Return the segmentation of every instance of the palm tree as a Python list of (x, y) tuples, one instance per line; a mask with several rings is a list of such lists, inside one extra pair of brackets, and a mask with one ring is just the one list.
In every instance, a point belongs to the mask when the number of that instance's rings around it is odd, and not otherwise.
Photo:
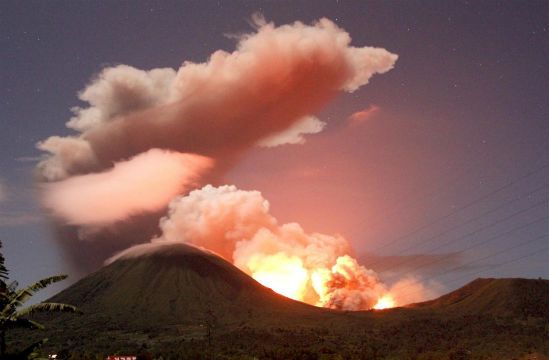
[[(68, 275), (58, 275), (45, 278), (25, 288), (17, 289), (17, 282), (7, 283), (9, 273), (5, 265), (5, 259), (0, 251), (0, 358), (6, 354), (6, 331), (15, 328), (40, 329), (44, 329), (44, 326), (37, 322), (26, 318), (30, 315), (40, 312), (67, 312), (78, 313), (80, 312), (75, 306), (59, 303), (44, 302), (26, 307), (22, 307), (36, 292), (43, 289), (52, 284), (65, 279)], [(44, 342), (42, 341), (33, 346), (37, 346)], [(3, 246), (0, 240), (0, 249)]]

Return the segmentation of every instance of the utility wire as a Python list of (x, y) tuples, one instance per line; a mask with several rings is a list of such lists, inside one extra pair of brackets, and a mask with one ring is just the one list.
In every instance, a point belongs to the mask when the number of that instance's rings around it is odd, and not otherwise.
[[(435, 190), (429, 192), (422, 195), (418, 197), (413, 200), (407, 200), (398, 202), (390, 206), (386, 206), (383, 211), (393, 209), (393, 211), (388, 212), (383, 219), (389, 218), (398, 213), (403, 209), (407, 208), (423, 199), (428, 197), (439, 192), (444, 184), (440, 184)], [(539, 149), (540, 149), (536, 156), (543, 153), (544, 147), (549, 140), (547, 138), (542, 144)], [(379, 219), (370, 224), (374, 226), (382, 221), (381, 214), (375, 217)], [(412, 201), (410, 205), (400, 208), (398, 207), (399, 203), (403, 204)], [(521, 143), (521, 141), (519, 141), (514, 144), (517, 145)], [(381, 247), (383, 248), (390, 244), (386, 244)], [(379, 247), (373, 250), (378, 252)], [(468, 168), (473, 168), (473, 165)]]
[[(542, 205), (547, 204), (548, 199), (544, 199), (536, 203), (532, 206), (522, 209), (511, 214), (487, 225), (479, 228), (471, 232), (465, 234), (457, 238), (441, 243), (438, 247), (432, 248), (428, 254), (445, 246), (456, 241), (461, 240), (470, 236), (474, 235), (494, 226), (506, 221), (516, 216), (538, 207)], [(395, 267), (406, 263), (410, 261), (410, 259), (405, 259), (404, 261), (397, 263)], [(367, 266), (373, 268), (375, 265), (381, 263), (378, 261)], [(534, 222), (540, 221), (539, 219)], [(518, 228), (525, 227), (523, 226)]]
[(405, 248), (400, 250), (396, 255), (402, 254), (410, 249), (415, 248), (419, 245), (424, 244), (430, 241), (448, 233), (452, 231), (460, 228), (485, 216), (500, 210), (504, 207), (513, 203), (528, 196), (532, 195), (545, 188), (549, 186), (549, 184), (545, 184), (541, 186), (524, 194), (518, 196), (511, 200), (507, 200), (505, 203), (501, 204), (496, 207), (486, 211), (471, 218), (463, 222), (451, 227), (446, 229), (439, 233), (429, 237), (418, 243), (412, 244)]
[(457, 252), (423, 263), (420, 265), (412, 268), (407, 271), (413, 272), (426, 266), (434, 264), (447, 259), (452, 256), (458, 255), (459, 254), (463, 254), (464, 252), (485, 244), (501, 237), (515, 232), (515, 231), (523, 229), (542, 221), (543, 220), (548, 220), (549, 217), (545, 216), (547, 217), (542, 217), (521, 226), (512, 229), (502, 233), (495, 236), (490, 237), (480, 242), (476, 243)]
[[(527, 258), (541, 253), (549, 250), (549, 247), (545, 247), (537, 250), (533, 252), (501, 263), (493, 265), (490, 266), (490, 270), (496, 268)], [(488, 270), (489, 269), (485, 269), (477, 272), (465, 274), (467, 275), (451, 280), (453, 282), (470, 276), (479, 274)]]
[(388, 243), (376, 248), (374, 251), (378, 251), (387, 247), (393, 244), (411, 236), (441, 221), (452, 216), (457, 213), (478, 203), (483, 201), (496, 194), (504, 190), (529, 177), (536, 174), (545, 169), (549, 168), (549, 163), (544, 165), (532, 171), (531, 171), (512, 181), (507, 183), (504, 185), (464, 205), (457, 208), (449, 213), (441, 216), (430, 222), (419, 227), (408, 233), (398, 237)]
[(430, 280), (430, 279), (444, 275), (458, 270), (466, 267), (475, 263), (485, 260), (489, 258), (494, 257), (507, 252), (539, 240), (546, 237), (549, 237), (549, 234), (543, 234), (543, 235), (536, 237), (525, 242), (522, 242), (518, 244), (504, 249), (486, 256), (465, 263), (459, 266), (454, 267), (445, 271), (434, 276), (429, 277), (425, 280)]
[[(459, 269), (479, 262), (499, 255), (505, 253), (509, 251), (523, 246), (539, 240), (545, 237), (549, 237), (549, 234), (545, 234), (540, 236), (539, 236), (525, 242), (522, 242), (518, 244), (488, 255), (481, 258), (473, 259), (473, 260), (456, 267), (452, 268), (440, 273), (421, 279), (424, 281), (428, 281), (437, 278), (455, 271)], [(411, 286), (405, 286), (400, 289), (404, 289)], [(463, 252), (467, 250), (464, 248)], [(468, 273), (467, 276), (471, 276)]]
[[(476, 275), (480, 274), (488, 270), (492, 270), (499, 267), (537, 255), (545, 251), (549, 251), (549, 247), (544, 247), (535, 251), (519, 257), (511, 259), (507, 261), (494, 265), (490, 265), (490, 269), (484, 269), (472, 273), (468, 273), (464, 275), (447, 281), (447, 282), (452, 283)], [(488, 258), (493, 257), (497, 254), (503, 253), (505, 251), (502, 251), (486, 257), (477, 260), (470, 263), (474, 263)], [(430, 280), (437, 277), (441, 276), (444, 274), (440, 274), (433, 276), (426, 279), (424, 281)], [(414, 294), (420, 291), (420, 289), (407, 293), (406, 295)], [(548, 235), (546, 235), (539, 237), (528, 242), (529, 243)], [(507, 251), (520, 246), (516, 246), (506, 249)], [(520, 245), (525, 245), (525, 243)], [(402, 288), (406, 288), (406, 286)]]

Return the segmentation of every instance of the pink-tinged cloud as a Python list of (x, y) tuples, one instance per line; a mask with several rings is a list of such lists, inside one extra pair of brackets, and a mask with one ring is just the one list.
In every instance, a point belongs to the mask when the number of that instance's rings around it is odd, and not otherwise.
[[(191, 191), (188, 195), (175, 198), (170, 204), (168, 214), (160, 222), (161, 235), (153, 240), (150, 246), (139, 245), (114, 257), (146, 255), (150, 251), (155, 251), (161, 243), (173, 244), (179, 242), (207, 249), (222, 256), (263, 284), (269, 286), (261, 275), (267, 274), (284, 275), (287, 266), (297, 266), (301, 271), (302, 277), (297, 285), (302, 294), (297, 299), (321, 306), (357, 310), (370, 308), (385, 288), (378, 280), (374, 273), (355, 264), (353, 269), (345, 268), (346, 272), (362, 279), (368, 274), (368, 280), (355, 285), (352, 292), (346, 292), (345, 286), (339, 286), (341, 279), (332, 281), (332, 268), (342, 256), (351, 259), (347, 254), (351, 251), (348, 242), (340, 236), (315, 233), (306, 233), (298, 223), (279, 224), (270, 213), (268, 202), (259, 191), (244, 191), (229, 185), (217, 187), (208, 185), (200, 189)], [(359, 297), (369, 299), (363, 302), (349, 301), (343, 303), (343, 299), (348, 299), (351, 293), (354, 298)], [(319, 288), (324, 282), (331, 285)]]
[(372, 118), (373, 114), (374, 115), (381, 110), (380, 109), (377, 105), (371, 105), (366, 108), (360, 111), (358, 111), (349, 116), (347, 120), (348, 125), (352, 127), (360, 125), (368, 120)]
[[(39, 148), (52, 154), (38, 165), (43, 177), (50, 181), (107, 168), (117, 162), (153, 148), (162, 148), (185, 153), (195, 153), (216, 158), (219, 167), (234, 160), (234, 156), (262, 141), (266, 146), (303, 142), (302, 134), (319, 132), (324, 125), (310, 116), (318, 111), (339, 92), (351, 92), (366, 84), (374, 74), (387, 72), (393, 68), (398, 56), (382, 48), (350, 46), (351, 36), (328, 19), (322, 19), (310, 26), (299, 22), (278, 27), (273, 24), (259, 21), (257, 32), (240, 37), (235, 51), (231, 53), (219, 50), (214, 52), (206, 63), (185, 62), (177, 71), (163, 68), (146, 71), (123, 65), (105, 69), (80, 95), (80, 99), (91, 104), (88, 108), (73, 108), (75, 115), (66, 125), (81, 133), (65, 141), (58, 137), (44, 141)], [(70, 155), (73, 148), (79, 148), (73, 159)]]
[[(123, 251), (106, 262), (109, 263), (119, 258), (137, 257), (160, 251), (162, 247), (182, 243), (209, 250), (223, 257), (264, 285), (285, 295), (314, 305), (347, 310), (363, 310), (372, 308), (378, 300), (389, 292), (388, 286), (381, 281), (376, 272), (361, 265), (351, 256), (352, 248), (343, 236), (317, 233), (308, 233), (297, 223), (280, 224), (270, 211), (268, 202), (259, 191), (245, 191), (229, 185), (217, 187), (208, 185), (200, 189), (191, 191), (188, 195), (175, 198), (170, 204), (168, 213), (160, 222), (161, 235), (153, 239), (150, 245), (139, 245)], [(408, 301), (425, 300), (429, 292), (420, 282), (410, 277), (396, 283), (390, 291), (398, 305), (404, 305)]]
[(71, 224), (100, 225), (122, 220), (137, 214), (159, 210), (166, 206), (173, 197), (191, 187), (213, 164), (212, 160), (206, 157), (192, 154), (185, 154), (156, 149), (152, 149), (129, 160), (117, 163), (112, 169), (99, 173), (77, 176), (57, 182), (44, 184), (43, 206), (52, 210), (54, 214)]
[[(70, 246), (75, 236), (72, 229), (62, 238), (78, 266), (87, 258), (103, 258), (129, 245), (145, 241), (158, 230), (153, 225), (172, 196), (187, 193), (198, 185), (220, 180), (238, 161), (246, 151), (259, 145), (270, 147), (285, 144), (304, 143), (303, 135), (320, 132), (325, 124), (313, 117), (336, 95), (343, 92), (351, 92), (368, 83), (372, 75), (385, 73), (393, 68), (398, 56), (382, 48), (352, 46), (349, 34), (328, 19), (322, 19), (309, 26), (300, 22), (279, 26), (257, 19), (255, 32), (238, 37), (234, 52), (216, 51), (203, 63), (184, 62), (179, 69), (140, 70), (124, 64), (105, 69), (78, 95), (89, 106), (73, 109), (74, 115), (66, 125), (77, 133), (68, 137), (52, 137), (39, 144), (39, 148), (49, 153), (37, 166), (43, 182), (51, 182), (45, 186), (45, 204), (58, 216), (73, 224), (99, 225), (92, 234), (80, 231), (91, 242)], [(192, 153), (214, 159), (213, 167), (205, 175), (177, 166), (158, 169), (164, 161), (148, 163), (149, 171), (138, 165), (135, 170), (122, 171), (128, 158), (132, 162), (151, 149), (164, 149), (179, 153)], [(165, 183), (152, 190), (147, 185), (150, 175)], [(116, 238), (99, 229), (107, 224), (116, 231)], [(119, 221), (135, 214), (143, 216), (123, 222)], [(188, 186), (187, 176), (193, 174)], [(150, 218), (142, 215), (150, 211)]]
[(290, 127), (283, 131), (269, 136), (258, 141), (257, 145), (261, 147), (274, 147), (289, 144), (303, 144), (306, 142), (305, 135), (318, 133), (322, 131), (326, 125), (326, 123), (313, 116), (307, 116), (292, 124)]

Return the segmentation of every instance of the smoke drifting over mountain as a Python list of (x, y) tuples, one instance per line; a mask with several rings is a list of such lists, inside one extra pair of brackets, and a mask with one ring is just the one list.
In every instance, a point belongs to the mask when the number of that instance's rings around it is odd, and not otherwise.
[[(394, 305), (403, 301), (416, 301), (424, 298), (427, 292), (419, 283), (410, 278), (398, 283), (391, 289), (382, 283), (375, 272), (362, 266), (351, 256), (352, 250), (347, 240), (340, 236), (305, 232), (298, 223), (280, 224), (269, 212), (269, 202), (257, 191), (244, 191), (228, 185), (218, 187), (208, 186), (192, 191), (187, 195), (178, 197), (170, 203), (167, 216), (160, 220), (162, 235), (152, 240), (151, 251), (159, 244), (185, 243), (216, 252), (263, 284), (288, 297), (316, 305), (340, 309), (355, 310), (373, 308), (383, 296), (389, 296)], [(141, 255), (147, 248), (139, 244), (135, 249), (127, 249), (121, 256)]]
[[(255, 146), (269, 147), (305, 143), (304, 135), (321, 132), (326, 124), (313, 115), (339, 92), (351, 92), (366, 84), (374, 74), (387, 72), (393, 67), (398, 56), (380, 48), (350, 46), (351, 36), (329, 20), (323, 18), (311, 26), (298, 22), (278, 27), (256, 17), (256, 32), (240, 36), (234, 52), (215, 51), (206, 63), (185, 63), (177, 70), (165, 68), (146, 71), (123, 65), (104, 69), (78, 96), (90, 107), (73, 109), (74, 115), (66, 124), (77, 133), (67, 137), (52, 136), (37, 145), (48, 154), (37, 166), (43, 192), (43, 204), (60, 223), (61, 242), (76, 265), (83, 266), (93, 265), (132, 245), (145, 242), (185, 242), (216, 252), (264, 284), (285, 295), (318, 305), (344, 309), (364, 309), (373, 307), (389, 290), (372, 271), (358, 264), (347, 241), (340, 236), (305, 232), (298, 223), (280, 224), (269, 212), (269, 204), (258, 191), (242, 191), (233, 186), (215, 186), (205, 184), (223, 184), (223, 176), (244, 152)], [(169, 213), (155, 227), (167, 207)]]

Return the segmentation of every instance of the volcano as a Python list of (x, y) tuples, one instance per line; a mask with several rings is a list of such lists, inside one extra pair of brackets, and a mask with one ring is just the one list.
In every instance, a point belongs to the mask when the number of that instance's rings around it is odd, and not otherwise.
[(92, 344), (105, 344), (105, 350), (111, 351), (117, 347), (112, 344), (119, 344), (122, 348), (135, 347), (148, 339), (150, 334), (159, 334), (166, 339), (202, 339), (214, 326), (217, 332), (246, 327), (282, 326), (296, 321), (317, 323), (323, 319), (334, 315), (335, 311), (319, 308), (286, 298), (265, 287), (222, 258), (213, 253), (180, 243), (160, 243), (135, 246), (114, 261), (57, 294), (47, 301), (73, 304), (83, 311), (83, 315), (40, 316), (37, 320), (47, 324), (49, 343), (61, 344), (68, 348), (85, 348)]
[[(224, 324), (230, 324), (255, 315), (274, 319), (301, 314), (316, 315), (323, 310), (318, 308), (286, 298), (263, 286), (222, 258), (213, 253), (180, 243), (160, 243), (135, 246), (104, 267), (53, 297), (51, 301), (68, 303), (76, 305), (89, 317), (99, 316), (108, 318), (110, 324), (123, 324), (126, 328), (135, 329), (159, 325), (164, 326), (199, 323), (209, 316)], [(74, 319), (80, 323), (83, 319)]]
[(252, 354), (257, 358), (288, 359), (318, 358), (346, 354), (351, 358), (382, 358), (389, 355), (393, 358), (413, 358), (426, 353), (433, 358), (461, 358), (469, 354), (479, 354), (487, 358), (510, 359), (532, 354), (549, 354), (544, 335), (549, 322), (547, 300), (549, 281), (520, 279), (478, 279), (462, 288), (434, 300), (406, 307), (377, 311), (339, 311), (311, 306), (282, 296), (263, 286), (228, 262), (213, 253), (179, 243), (154, 243), (135, 247), (123, 253), (107, 265), (61, 292), (47, 301), (75, 304), (83, 311), (83, 315), (66, 314), (36, 318), (47, 326), (46, 332), (12, 332), (10, 342), (16, 348), (45, 337), (50, 338), (45, 349), (51, 353), (63, 349), (80, 354), (99, 354), (103, 356), (115, 353), (132, 354), (145, 347), (153, 354), (160, 354), (165, 358), (201, 358), (205, 356), (241, 359)]

